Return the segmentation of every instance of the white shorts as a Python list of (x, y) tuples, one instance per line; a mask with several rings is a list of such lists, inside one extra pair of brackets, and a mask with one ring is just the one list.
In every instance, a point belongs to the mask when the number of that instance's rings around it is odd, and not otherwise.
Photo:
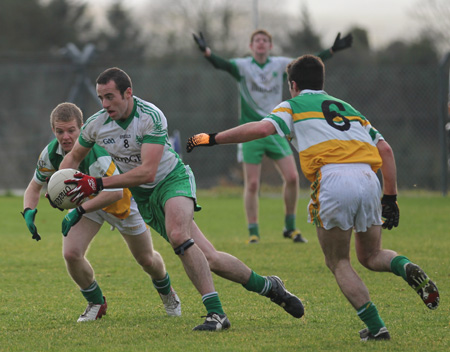
[(113, 227), (117, 228), (121, 234), (130, 235), (140, 235), (148, 228), (138, 210), (137, 205), (134, 199), (135, 198), (131, 198), (130, 213), (128, 217), (124, 219), (120, 219), (102, 210), (97, 211), (83, 214), (83, 216), (99, 224), (103, 224), (105, 221)]
[(377, 176), (368, 164), (330, 164), (322, 167), (316, 180), (311, 186), (312, 191), (311, 195), (311, 199), (308, 206), (308, 221), (327, 230), (337, 227), (343, 230), (347, 230), (353, 227), (356, 232), (364, 232), (373, 225), (381, 225), (381, 190), (380, 183)]

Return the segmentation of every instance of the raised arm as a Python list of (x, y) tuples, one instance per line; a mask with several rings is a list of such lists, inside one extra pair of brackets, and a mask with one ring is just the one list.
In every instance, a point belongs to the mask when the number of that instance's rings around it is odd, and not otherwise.
[(322, 51), (316, 54), (319, 57), (324, 61), (330, 58), (337, 52), (351, 47), (353, 42), (353, 37), (351, 33), (350, 33), (346, 36), (342, 38), (340, 37), (341, 33), (338, 33), (333, 44), (331, 48)]
[(194, 34), (193, 35), (194, 40), (198, 46), (200, 51), (204, 54), (205, 58), (217, 69), (223, 70), (229, 73), (238, 80), (240, 78), (239, 73), (236, 66), (231, 63), (230, 61), (223, 58), (217, 55), (213, 54), (204, 37), (201, 31), (198, 35)]

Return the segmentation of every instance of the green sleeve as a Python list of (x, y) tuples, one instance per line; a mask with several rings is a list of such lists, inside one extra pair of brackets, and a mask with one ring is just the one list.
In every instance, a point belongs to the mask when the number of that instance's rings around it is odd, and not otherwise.
[(240, 75), (237, 66), (230, 61), (212, 53), (211, 52), (211, 56), (205, 58), (217, 69), (223, 70), (231, 74), (235, 79), (239, 81), (240, 79)]
[(332, 57), (333, 55), (330, 50), (331, 49), (326, 49), (316, 54), (316, 56), (320, 57), (323, 60), (321, 61), (325, 61)]

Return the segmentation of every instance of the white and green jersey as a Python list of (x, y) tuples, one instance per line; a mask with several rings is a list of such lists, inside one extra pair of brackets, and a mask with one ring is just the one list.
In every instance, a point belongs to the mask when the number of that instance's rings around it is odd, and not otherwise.
[[(272, 111), (272, 109), (282, 101), (283, 85), (286, 81), (287, 76), (286, 69), (287, 65), (292, 62), (293, 58), (278, 56), (269, 56), (267, 60), (264, 64), (259, 64), (253, 57), (237, 58), (226, 60), (212, 53), (207, 59), (217, 68), (229, 72), (237, 81), (239, 86), (240, 100), (240, 124), (255, 121), (260, 121)], [(328, 49), (316, 54), (324, 60), (332, 56)]]
[(269, 57), (265, 64), (262, 65), (256, 62), (253, 57), (247, 57), (245, 58), (239, 58), (231, 60), (231, 63), (235, 65), (239, 73), (239, 78), (238, 82), (241, 99), (241, 123), (260, 120), (265, 116), (271, 112), (274, 107), (282, 101), (283, 84), (286, 79), (286, 67), (293, 59), (285, 57)]
[(167, 125), (167, 120), (162, 111), (153, 104), (134, 96), (134, 107), (132, 112), (129, 117), (124, 121), (116, 121), (111, 119), (104, 108), (89, 118), (83, 126), (80, 134), (79, 141), (82, 146), (90, 148), (96, 144), (106, 149), (118, 167), (120, 173), (124, 173), (142, 165), (141, 154), (141, 148), (144, 143), (160, 144), (164, 146), (164, 151), (157, 172), (154, 182), (141, 185), (142, 188), (153, 188), (169, 174), (181, 160), (176, 152), (172, 149), (169, 139)]

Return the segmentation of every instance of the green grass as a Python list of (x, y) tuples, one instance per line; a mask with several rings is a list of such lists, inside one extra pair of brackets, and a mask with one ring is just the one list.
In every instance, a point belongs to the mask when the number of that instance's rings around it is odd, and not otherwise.
[(358, 330), (364, 327), (352, 308), (340, 292), (331, 273), (327, 269), (312, 225), (306, 223), (307, 194), (299, 199), (298, 223), (309, 244), (295, 244), (281, 237), (283, 218), (283, 205), (278, 192), (266, 193), (260, 200), (260, 225), (262, 241), (255, 245), (244, 244), (247, 237), (241, 190), (220, 189), (199, 194), (199, 203), (204, 207), (195, 220), (217, 249), (232, 253), (261, 275), (276, 274), (284, 280), (288, 289), (299, 296), (305, 304), (306, 315), (301, 319), (294, 319), (267, 299), (247, 291), (240, 286), (214, 276), (215, 284), (232, 325), (231, 330), (220, 333), (191, 332), (192, 328), (203, 321), (204, 309), (199, 296), (187, 278), (179, 260), (170, 247), (157, 233), (153, 235), (155, 247), (163, 255), (174, 286), (182, 301), (183, 317), (171, 318), (166, 316), (161, 302), (147, 277), (133, 259), (119, 233), (104, 226), (91, 245), (88, 257), (96, 272), (96, 277), (108, 299), (108, 314), (99, 321), (83, 324), (75, 323), (87, 303), (67, 274), (61, 252), (61, 222), (63, 214), (49, 207), (43, 198), (38, 209), (36, 224), (43, 240), (39, 242), (32, 240), (21, 215), (22, 198), (12, 196), (0, 197), (1, 228), (0, 285), (0, 351), (312, 351), (450, 351), (450, 307), (448, 298), (450, 287), (450, 200), (433, 194), (409, 194), (399, 198), (401, 214), (399, 229), (384, 232), (383, 245), (405, 255), (422, 266), (437, 284), (441, 294), (441, 306), (435, 311), (429, 311), (403, 279), (391, 274), (370, 272), (357, 263), (352, 249), (352, 263), (367, 285), (375, 303), (392, 336), (390, 342), (360, 343)]

